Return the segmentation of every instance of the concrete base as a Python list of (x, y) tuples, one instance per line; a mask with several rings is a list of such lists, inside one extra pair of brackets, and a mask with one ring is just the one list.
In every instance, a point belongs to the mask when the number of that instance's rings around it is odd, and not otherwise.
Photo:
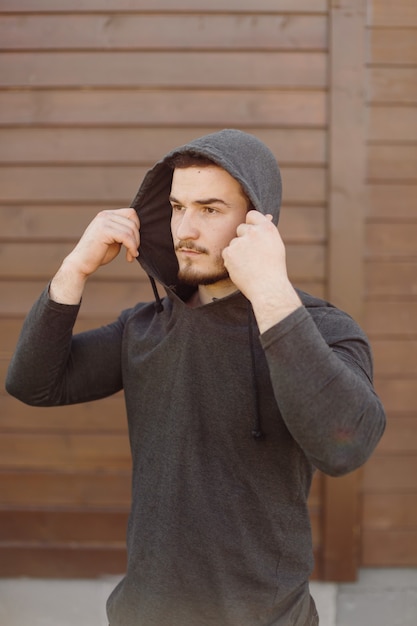
[[(417, 567), (409, 569), (365, 569), (360, 571), (358, 582), (351, 584), (340, 584), (315, 582), (311, 583), (311, 592), (316, 602), (320, 617), (320, 626), (417, 626)], [(105, 611), (106, 599), (118, 581), (120, 577), (109, 577), (96, 580), (86, 580), (0, 579), (0, 625), (7, 626), (108, 626)]]

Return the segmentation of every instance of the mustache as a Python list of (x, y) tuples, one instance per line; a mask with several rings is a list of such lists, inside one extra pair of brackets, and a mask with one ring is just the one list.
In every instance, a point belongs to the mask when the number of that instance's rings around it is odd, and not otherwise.
[(205, 248), (197, 245), (191, 240), (179, 240), (177, 244), (175, 246), (175, 251), (179, 251), (177, 250), (184, 248), (188, 250), (192, 250), (200, 253), (207, 254), (208, 254), (208, 250)]

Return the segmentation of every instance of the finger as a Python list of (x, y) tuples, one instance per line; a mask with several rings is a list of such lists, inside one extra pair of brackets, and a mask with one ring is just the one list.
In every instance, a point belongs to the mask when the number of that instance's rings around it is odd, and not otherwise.
[(138, 215), (136, 211), (136, 210), (131, 207), (127, 208), (122, 208), (111, 211), (116, 215), (120, 215), (129, 219), (135, 223), (138, 229), (140, 227), (140, 223)]
[(246, 224), (255, 225), (263, 223), (266, 219), (266, 216), (256, 210), (250, 210), (246, 215)]
[(105, 242), (108, 245), (115, 243), (122, 245), (126, 248), (126, 257), (129, 262), (138, 257), (139, 237), (139, 219), (135, 210), (130, 209), (120, 209), (103, 211), (97, 216), (102, 220), (105, 237)]
[(140, 224), (138, 216), (136, 212), (132, 209), (119, 209), (117, 210), (110, 210), (103, 213), (107, 213), (110, 220), (116, 223), (123, 225), (128, 229), (132, 229), (134, 233), (139, 230)]
[(247, 223), (242, 223), (237, 227), (236, 232), (237, 237), (241, 237), (247, 234), (252, 227), (252, 225)]

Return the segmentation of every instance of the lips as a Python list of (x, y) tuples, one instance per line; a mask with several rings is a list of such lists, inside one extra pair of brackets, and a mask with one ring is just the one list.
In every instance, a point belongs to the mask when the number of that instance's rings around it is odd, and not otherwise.
[(182, 253), (184, 254), (197, 255), (201, 254), (203, 253), (199, 251), (194, 249), (186, 248), (178, 248), (177, 250)]
[(188, 242), (184, 241), (179, 241), (175, 247), (175, 251), (180, 253), (194, 255), (204, 254), (208, 254), (208, 252), (205, 248), (197, 246), (193, 242)]

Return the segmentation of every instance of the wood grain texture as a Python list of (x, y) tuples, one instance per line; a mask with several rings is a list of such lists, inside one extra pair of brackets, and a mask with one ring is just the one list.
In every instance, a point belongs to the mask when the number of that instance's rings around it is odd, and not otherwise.
[(324, 88), (326, 83), (326, 57), (324, 53), (256, 52), (179, 52), (102, 52), (4, 53), (0, 56), (0, 72), (2, 76), (2, 85), (6, 88), (15, 88), (31, 86), (35, 88), (113, 88), (117, 87), (133, 89), (159, 88), (191, 89), (278, 88)]
[(104, 125), (117, 126), (192, 126), (239, 127), (243, 130), (247, 127), (285, 126), (290, 127), (323, 127), (327, 120), (325, 91), (303, 91), (291, 90), (276, 91), (201, 89), (196, 91), (145, 89), (133, 90), (120, 88), (116, 90), (92, 89), (79, 90), (75, 89), (7, 90), (0, 91), (0, 124), (30, 126), (39, 124), (95, 127)]
[(391, 494), (395, 493), (400, 494), (415, 493), (417, 489), (417, 455), (413, 454), (377, 454), (364, 466), (362, 488), (364, 493), (381, 494)]
[[(361, 565), (415, 565), (416, 501), (417, 311), (416, 304), (417, 92), (416, 53), (417, 6), (414, 0), (327, 3), (323, 0), (279, 0), (202, 2), (159, 0), (38, 0), (4, 0), (0, 7), (1, 84), (0, 89), (0, 374), (2, 382), (25, 313), (96, 211), (129, 204), (148, 167), (172, 147), (220, 128), (234, 126), (253, 133), (270, 146), (284, 170), (284, 203), (280, 228), (288, 247), (290, 274), (296, 285), (319, 296), (347, 299), (343, 309), (364, 311), (363, 321), (374, 348), (376, 384), (388, 411), (389, 425), (376, 454), (363, 469)], [(33, 409), (9, 397), (0, 389), (0, 434), (4, 453), (0, 473), (0, 521), (7, 522), (8, 540), (1, 545), (0, 570), (8, 575), (96, 575), (125, 569), (125, 552), (120, 540), (122, 519), (129, 507), (130, 482), (125, 415), (122, 396), (78, 407)], [(328, 482), (317, 473), (309, 503), (316, 560), (315, 578), (332, 568), (341, 545), (353, 557), (339, 531), (351, 524), (356, 482)], [(76, 329), (91, 328), (113, 319), (122, 309), (154, 296), (138, 264), (127, 265), (121, 256), (114, 265), (102, 271), (89, 283)], [(104, 514), (100, 546), (91, 544), (91, 533), (100, 513)], [(61, 510), (71, 511), (76, 550), (69, 550), (71, 528)], [(362, 245), (357, 218), (367, 221)], [(348, 35), (354, 20), (355, 36)]]
[(78, 434), (62, 433), (58, 434), (40, 433), (3, 433), (0, 439), (0, 469), (5, 470), (17, 469), (24, 470), (55, 471), (90, 471), (94, 472), (107, 471), (128, 471), (131, 466), (128, 442), (125, 434), (120, 435), (115, 433), (108, 434), (98, 433), (90, 434), (86, 433)]
[(411, 493), (399, 494), (378, 494), (367, 494), (367, 497), (363, 499), (363, 527), (370, 533), (373, 529), (381, 531), (392, 530), (413, 530), (417, 524), (417, 509), (415, 500), (415, 496)]
[[(193, 0), (175, 0), (175, 12), (181, 13), (186, 12), (209, 13), (214, 12), (229, 13), (277, 13), (281, 12), (300, 13), (327, 13), (327, 0), (258, 0), (255, 11), (252, 0), (240, 0), (238, 4), (233, 0), (213, 0), (209, 3), (197, 3)], [(53, 0), (38, 0), (36, 8), (37, 12), (96, 12), (134, 13), (141, 12), (168, 12), (172, 10), (172, 0), (61, 0), (58, 4)], [(33, 12), (33, 0), (2, 0), (0, 11), (9, 12)]]
[(84, 547), (76, 544), (71, 545), (53, 544), (49, 546), (15, 545), (10, 542), (6, 545), (0, 543), (0, 577), (16, 577), (21, 576), (49, 578), (94, 578), (106, 575), (119, 575), (126, 571), (126, 551), (124, 547), (107, 545), (106, 547)]
[(364, 567), (414, 567), (417, 559), (417, 533), (415, 530), (389, 531), (380, 531), (373, 529), (370, 531), (364, 530), (362, 538), (362, 562)]
[(375, 360), (376, 374), (380, 376), (393, 377), (417, 376), (417, 337), (413, 340), (405, 339), (399, 339), (381, 338), (373, 340), (372, 344)]
[[(368, 73), (368, 100), (374, 105), (398, 105), (398, 108), (392, 111), (392, 117), (407, 105), (417, 104), (417, 90), (416, 81), (417, 71), (415, 67), (383, 67), (371, 67)], [(408, 114), (412, 121), (412, 109)], [(385, 130), (390, 131), (389, 127)]]
[[(398, 183), (405, 182), (414, 182), (417, 178), (417, 144), (404, 143), (399, 145), (397, 144), (385, 143), (387, 144), (370, 145), (368, 149), (368, 176), (370, 181), (378, 181)], [(417, 116), (417, 106), (416, 108), (416, 118)]]
[(108, 472), (110, 471), (94, 472), (81, 471), (55, 472), (36, 470), (24, 471), (20, 468), (16, 470), (0, 470), (0, 495), (3, 509), (12, 508), (21, 508), (22, 510), (39, 507), (76, 507), (85, 509), (96, 508), (104, 508), (109, 509), (130, 507), (130, 490), (131, 484), (130, 471)]
[[(207, 12), (200, 15), (194, 11), (199, 8), (199, 3), (194, 3), (193, 12), (188, 14), (170, 13), (118, 13), (116, 17), (109, 13), (93, 13), (52, 14), (4, 15), (0, 22), (0, 35), (1, 47), (5, 50), (126, 50), (130, 51), (145, 50), (179, 50), (187, 48), (197, 50), (327, 50), (326, 15), (279, 14), (279, 3), (275, 3), (276, 11), (267, 15), (259, 13), (254, 20), (253, 14), (225, 13), (220, 14), (210, 13), (211, 4), (206, 4)], [(54, 12), (59, 9), (60, 4), (54, 7)]]
[(367, 188), (369, 200), (368, 217), (374, 221), (383, 221), (389, 223), (394, 223), (402, 221), (415, 222), (416, 213), (417, 181), (406, 184), (390, 183), (392, 184), (376, 183), (369, 184)]
[(369, 2), (368, 21), (368, 83), (369, 123), (367, 176), (369, 196), (369, 209), (366, 233), (366, 328), (373, 338), (375, 361), (376, 387), (386, 408), (388, 418), (386, 431), (378, 447), (377, 454), (365, 467), (362, 506), (362, 535), (361, 558), (364, 567), (411, 566), (417, 562), (417, 511), (416, 502), (417, 486), (414, 479), (417, 457), (417, 373), (416, 346), (417, 328), (415, 324), (417, 293), (416, 271), (417, 265), (416, 229), (417, 223), (417, 155), (414, 139), (417, 133), (417, 75), (416, 70), (417, 4), (408, 0), (402, 0), (394, 4), (381, 0)]
[(417, 27), (417, 6), (414, 0), (398, 0), (394, 3), (389, 0), (369, 0), (370, 9), (367, 14), (368, 18), (368, 26), (379, 27)]
[[(406, 297), (417, 293), (417, 260), (414, 259), (401, 261), (396, 258), (395, 260), (375, 260), (366, 264), (366, 289), (368, 297), (384, 297), (401, 296)], [(407, 250), (401, 251), (401, 256), (407, 257)]]
[(370, 54), (373, 63), (383, 64), (387, 66), (398, 65), (411, 65), (409, 66), (417, 65), (417, 47), (416, 42), (417, 28), (407, 28), (407, 27), (395, 29), (391, 27), (372, 29), (370, 36), (371, 49)]

